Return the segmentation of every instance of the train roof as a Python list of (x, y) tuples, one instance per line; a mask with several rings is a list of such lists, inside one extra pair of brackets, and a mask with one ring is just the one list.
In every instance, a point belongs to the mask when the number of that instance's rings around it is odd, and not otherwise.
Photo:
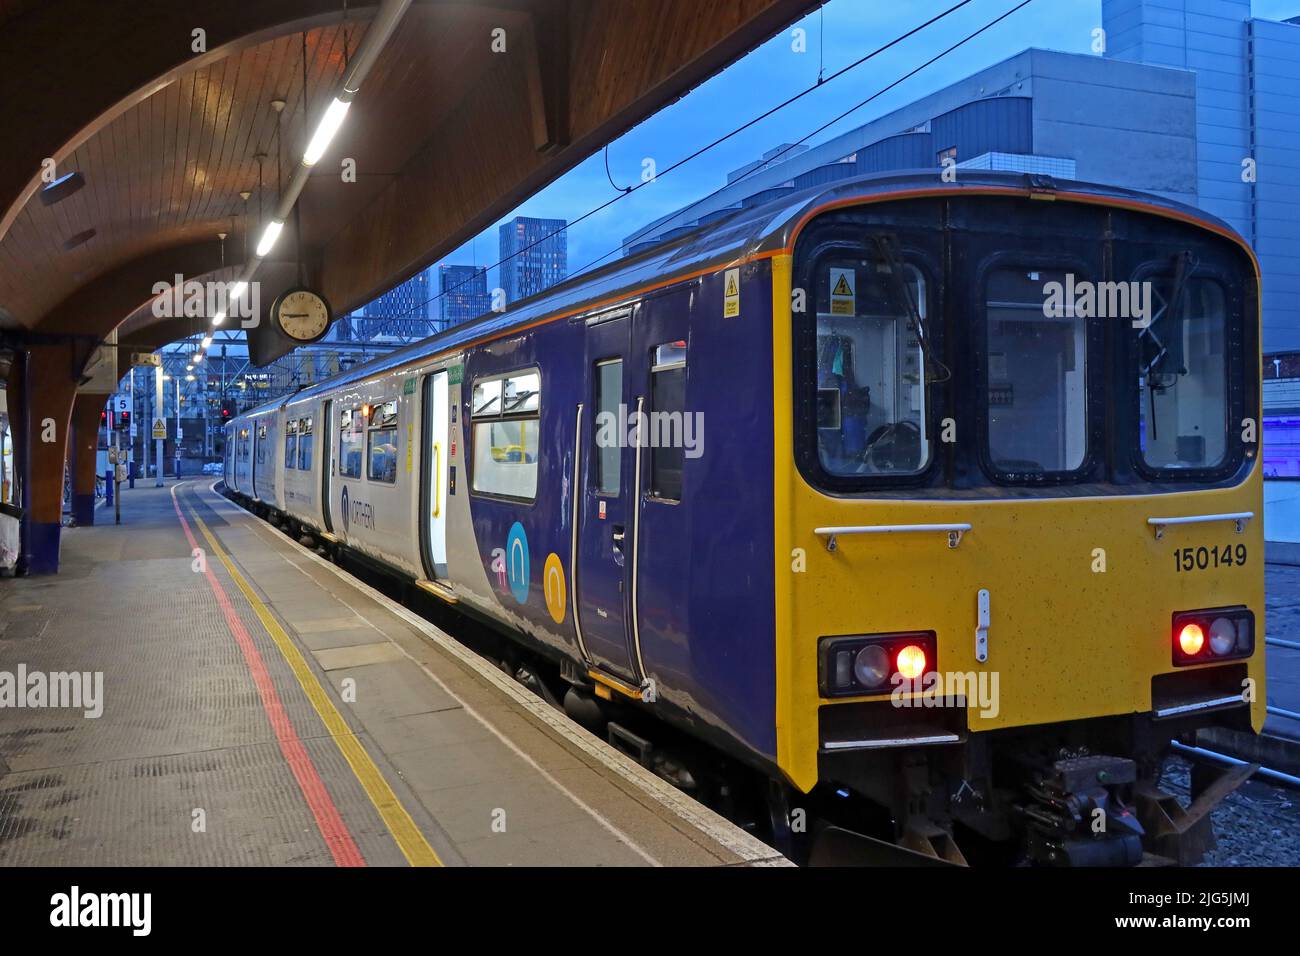
[(1156, 195), (1124, 188), (1031, 174), (963, 169), (957, 182), (943, 182), (933, 169), (865, 175), (802, 190), (751, 208), (743, 208), (597, 270), (582, 273), (519, 302), (503, 313), (491, 313), (388, 353), (287, 396), (246, 411), (237, 417), (253, 416), (389, 371), (441, 352), (454, 351), (477, 340), (493, 338), (558, 313), (575, 313), (597, 308), (652, 285), (690, 274), (717, 269), (762, 253), (787, 247), (797, 227), (812, 209), (851, 198), (897, 194), (899, 198), (923, 191), (939, 195), (982, 192), (990, 189), (1078, 194), (1104, 201), (1139, 203), (1179, 218), (1194, 219), (1236, 237), (1234, 228), (1203, 210)]

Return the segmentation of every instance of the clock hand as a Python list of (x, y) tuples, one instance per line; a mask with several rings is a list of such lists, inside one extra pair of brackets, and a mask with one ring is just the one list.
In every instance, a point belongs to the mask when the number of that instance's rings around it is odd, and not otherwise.
[(289, 318), (308, 317), (310, 313), (292, 313), (282, 312), (281, 315), (282, 318)]

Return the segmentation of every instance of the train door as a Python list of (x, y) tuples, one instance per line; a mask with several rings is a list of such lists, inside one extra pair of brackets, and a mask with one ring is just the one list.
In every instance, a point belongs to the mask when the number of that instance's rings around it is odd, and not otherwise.
[[(662, 291), (644, 299), (637, 310), (626, 373), (629, 415), (639, 422), (636, 438), (628, 441), (632, 486), (629, 501), (629, 633), (637, 675), (643, 688), (650, 676), (645, 648), (655, 648), (654, 664), (671, 667), (667, 655), (682, 654), (689, 646), (689, 582), (695, 563), (707, 557), (692, 550), (691, 503), (687, 494), (686, 458), (701, 446), (702, 425), (687, 407), (688, 326), (697, 286), (693, 282)], [(737, 487), (735, 501), (744, 493)]]
[(335, 455), (337, 444), (332, 400), (324, 400), (321, 419), (322, 423), (321, 433), (323, 445), (318, 454), (322, 474), (321, 487), (321, 507), (325, 532), (333, 533), (332, 514), (332, 482), (335, 466)]
[(451, 454), (449, 435), (449, 382), (447, 370), (435, 372), (425, 377), (422, 396), (423, 422), (422, 431), (423, 439), (421, 500), (425, 517), (422, 539), (422, 554), (426, 572), (431, 579), (447, 578), (446, 527), (446, 504)]
[(589, 658), (603, 669), (624, 679), (636, 679), (631, 639), (627, 625), (631, 576), (629, 521), (634, 500), (631, 451), (625, 442), (629, 393), (628, 358), (635, 308), (624, 308), (588, 321), (585, 350), (587, 394), (577, 414), (582, 417), (578, 446), (582, 459), (578, 475), (575, 553), (575, 614)]

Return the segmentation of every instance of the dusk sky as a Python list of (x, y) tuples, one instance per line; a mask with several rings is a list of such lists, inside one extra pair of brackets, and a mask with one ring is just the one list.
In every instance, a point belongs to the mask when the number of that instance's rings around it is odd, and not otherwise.
[[(833, 0), (779, 34), (688, 94), (611, 143), (607, 152), (613, 181), (622, 187), (639, 183), (643, 160), (650, 157), (661, 171), (695, 150), (816, 82), (820, 66), (826, 76), (953, 5), (956, 0), (911, 0), (883, 3), (872, 0)], [(573, 227), (567, 233), (570, 273), (615, 259), (624, 237), (640, 226), (703, 197), (725, 183), (727, 172), (750, 162), (775, 145), (798, 140), (1014, 6), (1020, 0), (975, 0), (960, 10), (754, 126)], [(811, 145), (830, 139), (1033, 46), (1091, 55), (1092, 31), (1102, 25), (1101, 0), (1033, 0), (1030, 5), (807, 142)], [(521, 205), (502, 222), (517, 214), (573, 220), (617, 194), (606, 175), (604, 150), (599, 151)], [(499, 259), (496, 225), (441, 261), (491, 266)], [(1300, 0), (1253, 0), (1254, 16), (1282, 20), (1300, 14)], [(792, 51), (794, 27), (806, 30), (807, 52)], [(489, 289), (497, 284), (496, 269), (489, 272)]]

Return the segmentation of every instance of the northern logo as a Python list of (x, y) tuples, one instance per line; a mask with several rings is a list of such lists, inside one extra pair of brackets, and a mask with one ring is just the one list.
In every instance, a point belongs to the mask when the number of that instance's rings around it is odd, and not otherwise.
[(350, 529), (350, 525), (355, 521), (359, 526), (374, 530), (376, 526), (373, 506), (363, 501), (351, 501), (347, 486), (343, 486), (341, 501), (343, 516), (343, 522), (345, 533)]

